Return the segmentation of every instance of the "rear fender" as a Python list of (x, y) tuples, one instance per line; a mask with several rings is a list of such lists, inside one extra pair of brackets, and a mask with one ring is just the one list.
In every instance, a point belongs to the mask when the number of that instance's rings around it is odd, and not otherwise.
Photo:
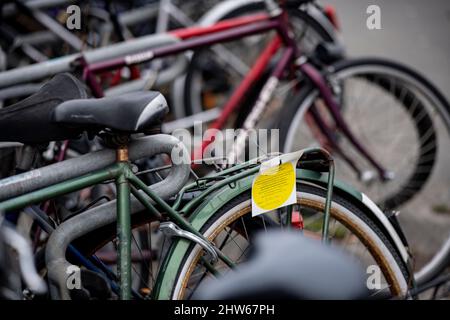
[[(236, 182), (235, 187), (226, 186), (214, 193), (203, 202), (189, 217), (189, 221), (196, 230), (200, 230), (216, 212), (234, 198), (250, 190), (255, 175), (251, 175)], [(153, 297), (156, 299), (171, 299), (172, 290), (175, 285), (175, 281), (183, 262), (184, 257), (188, 253), (190, 242), (183, 239), (176, 239), (172, 245), (162, 265), (156, 282), (153, 291)], [(368, 197), (345, 184), (339, 181), (335, 181), (334, 188), (334, 192), (354, 199), (360, 203), (372, 217), (375, 221), (393, 240), (402, 258), (407, 262), (408, 256), (405, 247), (400, 238), (386, 216)], [(308, 170), (301, 169), (297, 169), (297, 181), (311, 183), (321, 187), (326, 187), (327, 183), (328, 175)]]

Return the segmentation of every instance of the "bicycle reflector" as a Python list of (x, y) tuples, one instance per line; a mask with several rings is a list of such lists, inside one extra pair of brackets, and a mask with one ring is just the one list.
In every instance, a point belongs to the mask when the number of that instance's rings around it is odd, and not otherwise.
[(304, 228), (304, 222), (303, 217), (299, 211), (293, 211), (292, 214), (292, 219), (291, 223), (292, 227), (296, 229), (303, 230)]
[(326, 5), (324, 8), (324, 12), (326, 16), (333, 25), (339, 32), (340, 30), (340, 25), (337, 17), (336, 10), (333, 5)]

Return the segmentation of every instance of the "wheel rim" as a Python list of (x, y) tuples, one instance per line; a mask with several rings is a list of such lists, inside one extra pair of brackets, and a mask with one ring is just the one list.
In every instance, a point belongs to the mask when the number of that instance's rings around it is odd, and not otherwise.
[[(372, 88), (368, 90), (363, 78), (354, 76), (361, 74), (384, 75), (384, 80), (387, 76), (394, 77), (397, 87), (404, 84), (409, 95), (413, 93), (416, 100), (420, 101), (433, 125), (425, 128), (423, 117), (419, 112), (414, 113), (414, 105), (402, 106), (398, 100), (405, 98), (404, 93), (397, 91), (397, 98), (391, 97), (394, 104), (385, 104), (384, 109), (391, 108), (389, 115), (381, 126), (385, 129), (390, 122), (391, 131), (382, 131), (383, 140), (376, 141), (380, 134), (376, 133), (367, 138), (361, 136), (367, 130), (361, 129), (357, 130), (356, 136), (368, 145), (372, 155), (388, 169), (392, 168), (398, 173), (394, 180), (382, 184), (377, 180), (372, 180), (372, 185), (360, 181), (353, 170), (336, 155), (337, 161), (337, 174), (338, 178), (346, 181), (365, 193), (386, 209), (393, 209), (412, 198), (423, 186), (429, 177), (434, 166), (435, 159), (439, 157), (439, 149), (444, 149), (450, 145), (445, 124), (441, 117), (442, 105), (435, 99), (430, 98), (431, 93), (424, 86), (419, 87), (417, 81), (398, 71), (374, 65), (372, 67), (362, 66), (351, 67), (336, 71), (332, 78), (341, 84), (345, 80), (347, 85), (353, 80), (353, 86), (359, 87), (358, 93), (352, 95), (359, 95), (360, 104), (354, 103), (354, 109), (361, 108), (360, 114), (366, 114), (366, 121), (358, 122), (351, 116), (353, 112), (343, 112), (353, 132), (355, 126), (364, 124), (368, 127), (376, 128), (380, 126), (373, 121), (374, 116), (385, 114), (374, 108), (375, 104), (365, 104), (372, 107), (372, 117), (367, 116), (369, 108), (359, 107), (363, 104), (361, 97), (376, 96), (375, 91), (383, 91), (383, 97), (388, 97), (386, 90), (377, 85), (371, 84)], [(306, 110), (313, 101), (317, 101), (317, 91), (313, 90), (306, 98), (296, 112), (286, 135), (283, 151), (287, 152), (320, 143), (311, 135), (311, 129), (305, 125)], [(349, 155), (362, 163), (362, 167), (370, 168), (373, 174), (375, 170), (354, 151), (354, 147), (347, 143), (340, 146)], [(408, 119), (407, 130), (399, 130), (399, 126), (394, 119), (400, 119), (399, 123)], [(370, 146), (370, 141), (375, 143), (375, 153)], [(400, 137), (402, 133), (413, 133), (409, 136)], [(393, 163), (393, 157), (397, 157), (398, 161)], [(434, 195), (438, 198), (443, 198), (443, 196)], [(388, 197), (394, 193), (395, 197)], [(386, 147), (393, 148), (388, 151)]]
[[(360, 241), (361, 245), (371, 245), (372, 250), (371, 254), (376, 256), (377, 263), (381, 264), (382, 273), (386, 282), (390, 283), (391, 293), (395, 295), (403, 295), (406, 291), (406, 284), (403, 277), (403, 284), (398, 279), (398, 269), (397, 273), (390, 265), (393, 261), (387, 261), (384, 256), (377, 248), (371, 239), (369, 239), (363, 230), (359, 230), (358, 236), (364, 238), (364, 243)], [(201, 251), (198, 251), (195, 255), (184, 274), (186, 274), (174, 290), (174, 298), (178, 299), (188, 297), (192, 294), (192, 288), (196, 289), (199, 283), (190, 283), (195, 272), (199, 272), (197, 264), (201, 255)], [(212, 232), (205, 234), (211, 241), (215, 240), (228, 225), (232, 221), (236, 221), (252, 211), (248, 201), (246, 207), (244, 204), (243, 208), (237, 209), (235, 213), (229, 218), (221, 222), (218, 227), (214, 227)], [(298, 200), (301, 207), (314, 208), (318, 210), (323, 210), (323, 200), (317, 201), (305, 199), (302, 195)], [(343, 225), (351, 225), (350, 221), (346, 220), (344, 216), (335, 209), (333, 209), (332, 214), (335, 219), (331, 219), (336, 223), (339, 223)], [(199, 277), (200, 273), (195, 276)]]

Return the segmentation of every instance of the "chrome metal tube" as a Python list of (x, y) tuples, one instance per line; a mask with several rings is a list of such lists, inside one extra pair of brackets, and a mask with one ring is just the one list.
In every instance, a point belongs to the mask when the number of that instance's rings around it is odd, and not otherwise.
[[(44, 167), (11, 177), (0, 180), (0, 201), (4, 200), (30, 192), (76, 177), (107, 167), (115, 162), (115, 150), (105, 149)], [(177, 139), (169, 135), (158, 134), (158, 135), (149, 136), (136, 139), (131, 142), (129, 149), (130, 160), (132, 161), (152, 156), (161, 153), (170, 152), (171, 148), (177, 146), (182, 143)], [(175, 175), (183, 177), (189, 174), (189, 164), (173, 165), (173, 171)]]
[[(75, 54), (61, 57), (23, 67), (5, 71), (0, 73), (0, 88), (6, 87), (22, 83), (27, 83), (45, 78), (54, 75), (58, 73), (71, 71), (71, 63), (81, 55), (79, 54)], [(112, 59), (134, 53), (151, 49), (151, 48), (174, 43), (178, 41), (176, 37), (166, 34), (155, 34), (115, 44), (105, 47), (91, 50), (83, 53), (87, 62), (92, 63)], [(179, 56), (184, 59), (182, 55)]]
[(440, 274), (444, 270), (450, 266), (450, 233), (446, 241), (428, 264), (427, 264), (419, 271), (414, 275), (416, 283), (419, 287), (424, 284), (431, 280)]
[[(66, 284), (68, 275), (66, 270), (71, 270), (71, 265), (65, 258), (67, 248), (71, 242), (90, 232), (116, 221), (116, 202), (115, 200), (86, 211), (61, 224), (51, 235), (47, 243), (46, 254), (46, 260), (51, 288), (51, 294), (53, 299), (70, 299), (70, 295)], [(161, 198), (166, 199), (178, 193), (188, 180), (190, 171), (190, 158), (188, 153), (182, 142), (171, 136), (159, 135), (158, 139), (153, 140), (153, 143), (148, 143), (148, 149), (152, 150), (151, 154), (157, 154), (164, 153), (169, 154), (175, 149), (182, 157), (181, 164), (174, 164), (168, 176), (162, 181), (148, 187)], [(131, 213), (133, 214), (145, 209), (143, 205), (133, 196), (131, 199)], [(130, 149), (130, 154), (134, 152)]]

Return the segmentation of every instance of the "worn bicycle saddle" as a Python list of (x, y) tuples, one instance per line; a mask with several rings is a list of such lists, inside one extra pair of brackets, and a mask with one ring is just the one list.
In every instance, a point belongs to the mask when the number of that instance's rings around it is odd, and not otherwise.
[(97, 99), (88, 99), (88, 94), (83, 84), (70, 74), (64, 73), (56, 76), (42, 87), (37, 93), (13, 105), (0, 110), (0, 141), (9, 141), (19, 142), (31, 145), (76, 138), (85, 131), (96, 133), (106, 129), (114, 131), (129, 133), (143, 132), (160, 121), (168, 111), (167, 103), (164, 97), (158, 92), (151, 91), (147, 92), (135, 92), (116, 97), (112, 97)]
[(13, 105), (0, 109), (0, 141), (21, 142), (27, 144), (36, 144), (48, 142), (54, 140), (61, 140), (78, 136), (80, 132), (62, 127), (51, 122), (52, 112), (58, 105), (65, 101), (73, 99), (87, 98), (88, 94), (83, 84), (69, 74), (65, 73), (57, 75), (44, 85), (39, 91), (25, 99)]
[(117, 131), (128, 133), (142, 132), (160, 122), (168, 111), (168, 106), (166, 101), (161, 93), (154, 91), (136, 92), (126, 94), (116, 97), (110, 97), (98, 99), (80, 99), (67, 101), (57, 106), (53, 112), (52, 122), (62, 125), (69, 128), (75, 128), (83, 130), (90, 130), (111, 129)]

